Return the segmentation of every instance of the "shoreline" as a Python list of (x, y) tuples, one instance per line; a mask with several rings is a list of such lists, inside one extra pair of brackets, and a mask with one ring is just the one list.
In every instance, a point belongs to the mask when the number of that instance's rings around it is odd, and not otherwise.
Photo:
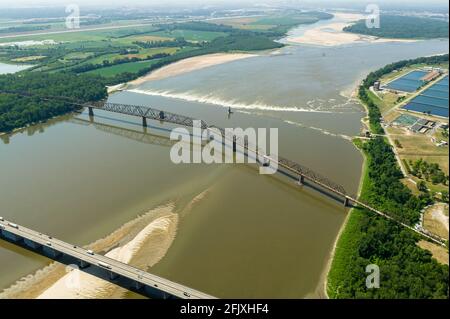
[(160, 80), (192, 72), (214, 66), (258, 56), (257, 54), (245, 53), (215, 53), (213, 54), (202, 55), (181, 60), (162, 67), (136, 79), (131, 81), (113, 86), (111, 86), (112, 90), (107, 93), (112, 93), (115, 91), (127, 89), (131, 86), (137, 86), (145, 83), (143, 82)]
[[(341, 227), (340, 228), (335, 240), (326, 265), (324, 272), (326, 275), (322, 286), (323, 292), (326, 298), (326, 299), (330, 299), (328, 292), (328, 280), (330, 271), (331, 271), (338, 244), (340, 240), (341, 236), (344, 232), (348, 224), (349, 219), (354, 212), (355, 208), (351, 208), (347, 213), (347, 215)], [(357, 196), (359, 197), (361, 195), (362, 189), (367, 171), (367, 158), (363, 151), (359, 148), (353, 143), (352, 144), (359, 150), (363, 157), (363, 161), (361, 169), (361, 175), (359, 183)]]
[[(324, 278), (322, 286), (323, 293), (326, 299), (330, 299), (328, 292), (328, 282), (329, 276), (335, 256), (338, 244), (340, 240), (342, 235), (347, 227), (350, 218), (354, 212), (354, 208), (351, 208), (347, 213), (344, 221), (341, 226), (334, 242), (328, 259), (324, 271)], [(352, 141), (352, 143), (357, 150), (362, 154), (363, 160), (357, 194), (358, 198), (361, 194), (364, 183), (365, 177), (367, 173), (367, 158), (363, 151)], [(360, 99), (358, 95), (358, 91), (361, 84), (359, 81), (355, 88), (351, 90), (350, 98), (357, 100), (360, 105), (361, 105), (365, 112), (365, 116), (361, 120), (362, 127), (366, 126), (370, 131), (370, 126), (363, 120), (369, 116), (369, 111), (367, 106)]]
[(420, 41), (415, 39), (406, 39), (384, 38), (342, 31), (344, 28), (359, 20), (364, 19), (364, 15), (356, 13), (341, 13), (334, 13), (334, 17), (342, 21), (334, 21), (327, 24), (315, 27), (307, 30), (300, 36), (292, 36), (287, 38), (287, 43), (325, 46), (329, 47), (355, 43), (375, 43), (398, 42), (415, 42)]

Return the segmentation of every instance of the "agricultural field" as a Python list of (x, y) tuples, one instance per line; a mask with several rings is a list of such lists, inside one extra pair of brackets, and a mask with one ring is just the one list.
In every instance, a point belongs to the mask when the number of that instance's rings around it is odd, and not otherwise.
[(149, 33), (150, 36), (155, 36), (159, 37), (172, 39), (177, 38), (183, 38), (188, 41), (194, 42), (198, 42), (211, 41), (219, 37), (227, 36), (227, 34), (223, 32), (202, 31), (192, 30), (163, 30), (165, 31), (160, 31)]
[(83, 63), (88, 64), (86, 63), (95, 64), (101, 64), (106, 61), (113, 63), (116, 59), (131, 58), (138, 58), (143, 59), (149, 56), (161, 53), (173, 54), (177, 52), (180, 48), (152, 48), (148, 49), (142, 49), (137, 53), (124, 54), (120, 54), (116, 53), (103, 55), (84, 61)]
[(28, 57), (23, 57), (19, 58), (11, 59), (12, 62), (29, 62), (33, 61), (40, 60), (46, 57), (47, 56), (26, 56)]
[(267, 31), (273, 29), (282, 28), (286, 29), (297, 25), (314, 23), (322, 19), (332, 18), (321, 12), (308, 12), (304, 13), (298, 12), (300, 13), (288, 13), (273, 15), (267, 15), (255, 17), (234, 18), (222, 19), (216, 19), (209, 22), (213, 23), (227, 25), (237, 29), (261, 31)]
[[(246, 24), (245, 30), (217, 22), (224, 22), (226, 19), (212, 23), (197, 21), (166, 23), (151, 24), (148, 20), (127, 20), (105, 21), (101, 23), (87, 26), (83, 29), (55, 33), (53, 28), (47, 29), (40, 34), (6, 37), (0, 36), (0, 60), (7, 63), (32, 64), (27, 72), (43, 72), (56, 73), (62, 71), (79, 74), (93, 74), (105, 77), (108, 83), (119, 83), (130, 80), (144, 73), (166, 64), (194, 56), (223, 52), (244, 52), (275, 49), (283, 45), (273, 41), (284, 35), (286, 30), (298, 24), (313, 22), (331, 17), (320, 12), (305, 13), (299, 12), (294, 14), (279, 13), (268, 16), (242, 18), (231, 20)], [(56, 19), (55, 27), (62, 22)]]
[(40, 34), (25, 36), (10, 37), (4, 38), (0, 37), (0, 43), (9, 43), (27, 41), (37, 41), (52, 40), (56, 42), (67, 42), (90, 41), (103, 41), (108, 39), (125, 37), (130, 35), (149, 32), (157, 30), (153, 25), (149, 25), (147, 26), (134, 26), (129, 27), (125, 26), (115, 26), (110, 29), (88, 30), (67, 31), (67, 29), (63, 30), (59, 33), (50, 33), (51, 31), (47, 30), (49, 34)]
[(159, 61), (159, 59), (153, 59), (155, 60), (144, 61), (140, 61), (127, 63), (106, 67), (86, 72), (90, 74), (100, 75), (106, 77), (113, 77), (122, 73), (127, 72), (132, 73), (136, 73), (143, 69), (147, 68)]
[(149, 34), (139, 35), (135, 35), (124, 37), (112, 39), (113, 43), (118, 43), (124, 45), (131, 45), (135, 42), (139, 41), (143, 42), (156, 41), (170, 41), (175, 39), (172, 37), (158, 36), (153, 33), (147, 33)]

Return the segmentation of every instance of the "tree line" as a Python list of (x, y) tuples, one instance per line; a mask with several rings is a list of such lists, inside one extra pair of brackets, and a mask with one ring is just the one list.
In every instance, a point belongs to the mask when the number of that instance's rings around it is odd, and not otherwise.
[(140, 58), (141, 57), (127, 57), (114, 59), (113, 61), (105, 60), (101, 63), (96, 64), (88, 63), (77, 66), (71, 69), (72, 72), (78, 73), (82, 73), (106, 67), (123, 64), (133, 62), (146, 61), (150, 60), (159, 59), (170, 56), (170, 54), (162, 52), (163, 53), (158, 53), (144, 57)]
[[(353, 211), (339, 240), (337, 249), (329, 275), (327, 291), (331, 298), (410, 299), (447, 299), (449, 288), (449, 267), (438, 263), (429, 252), (417, 246), (417, 242), (421, 239), (419, 235), (393, 222), (364, 209), (356, 207)], [(387, 211), (397, 218), (411, 224), (417, 223), (420, 211), (430, 200), (426, 195), (416, 197), (399, 181), (402, 177), (396, 162), (391, 147), (383, 138), (379, 137), (362, 144), (368, 163), (368, 173), (360, 197), (378, 209)], [(376, 264), (380, 269), (380, 287), (376, 289), (369, 289), (366, 285), (366, 267), (371, 264)]]
[[(104, 79), (98, 76), (86, 75), (78, 75), (67, 73), (38, 73), (33, 72), (24, 74), (4, 75), (0, 76), (0, 132), (7, 132), (31, 124), (46, 120), (55, 116), (64, 114), (78, 109), (80, 107), (60, 100), (47, 100), (39, 97), (52, 96), (61, 98), (62, 97), (81, 103), (92, 101), (97, 101), (107, 98), (107, 93)], [(9, 93), (4, 93), (4, 91), (33, 93), (38, 96), (23, 96), (19, 94)]]
[(344, 28), (344, 31), (361, 34), (379, 37), (390, 38), (417, 39), (444, 38), (449, 38), (449, 25), (447, 21), (431, 18), (390, 15), (380, 15), (380, 28), (367, 28), (365, 20), (361, 20), (351, 25)]

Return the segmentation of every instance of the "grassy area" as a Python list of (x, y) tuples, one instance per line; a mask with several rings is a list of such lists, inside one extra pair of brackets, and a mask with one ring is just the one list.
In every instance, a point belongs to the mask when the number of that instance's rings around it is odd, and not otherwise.
[(409, 96), (408, 94), (402, 95), (404, 96), (400, 95), (387, 91), (379, 94), (381, 102), (380, 105), (380, 110), (382, 114), (384, 114), (393, 109), (396, 105)]
[(23, 57), (10, 60), (13, 62), (28, 62), (33, 61), (40, 60), (46, 57), (44, 56), (26, 56), (28, 57)]
[(221, 32), (204, 31), (192, 30), (176, 30), (168, 31), (170, 30), (161, 31), (149, 33), (150, 36), (154, 36), (166, 38), (183, 38), (188, 41), (199, 42), (207, 41), (211, 41), (219, 37), (227, 36), (227, 33)]
[(348, 270), (348, 260), (357, 257), (357, 252), (359, 247), (359, 243), (363, 235), (359, 230), (360, 219), (361, 219), (364, 212), (357, 209), (352, 209), (349, 213), (346, 223), (337, 241), (333, 258), (330, 270), (328, 274), (326, 291), (329, 298), (334, 299), (339, 298), (339, 292), (341, 288), (341, 279), (344, 277)]
[[(98, 30), (85, 30), (81, 29), (78, 31), (61, 33), (47, 34), (40, 34), (8, 38), (0, 38), (0, 43), (11, 42), (15, 42), (28, 41), (32, 40), (34, 41), (53, 40), (57, 42), (68, 42), (91, 41), (102, 41), (106, 39), (113, 38), (117, 38), (124, 37), (138, 33), (142, 33), (155, 31), (157, 29), (153, 26), (149, 25), (150, 26), (134, 27), (126, 27), (114, 29)], [(50, 32), (49, 30), (46, 31)]]
[(442, 264), (449, 265), (449, 258), (448, 249), (436, 244), (422, 240), (417, 243), (419, 247), (428, 251), (432, 254), (433, 258), (437, 260), (438, 262)]
[(212, 20), (211, 23), (221, 24), (225, 25), (230, 26), (237, 29), (249, 30), (264, 31), (272, 28), (276, 26), (270, 24), (266, 25), (257, 23), (254, 23), (263, 18), (259, 17), (242, 17), (240, 18), (228, 18)]
[(449, 233), (447, 229), (439, 218), (438, 216), (448, 216), (448, 205), (443, 203), (439, 203), (432, 206), (427, 209), (424, 215), (424, 224), (423, 222), (424, 227), (433, 233), (439, 235), (439, 236), (448, 240), (449, 238)]
[(175, 39), (172, 37), (165, 37), (159, 36), (152, 34), (147, 34), (143, 35), (134, 35), (115, 39), (111, 40), (115, 43), (117, 43), (125, 45), (131, 45), (135, 42), (140, 41), (144, 42), (153, 41), (169, 41)]
[(264, 17), (250, 23), (252, 25), (261, 25), (282, 26), (289, 26), (299, 24), (307, 24), (317, 22), (317, 18), (313, 15), (297, 15), (285, 15), (268, 17)]
[(82, 60), (86, 59), (90, 57), (95, 54), (92, 52), (73, 52), (64, 56), (64, 59), (67, 60), (71, 61), (74, 60)]
[(139, 53), (127, 54), (120, 54), (116, 53), (103, 55), (84, 61), (83, 64), (101, 64), (105, 61), (113, 62), (118, 59), (122, 59), (127, 57), (130, 58), (136, 57), (139, 58), (145, 58), (150, 55), (150, 56), (155, 54), (162, 53), (173, 54), (179, 50), (179, 48), (153, 48), (149, 49), (139, 49)]
[(125, 63), (117, 65), (102, 68), (93, 70), (86, 73), (92, 74), (99, 75), (107, 77), (113, 77), (119, 74), (127, 72), (132, 73), (136, 73), (141, 70), (151, 66), (159, 61), (159, 59), (154, 59), (154, 60)]
[(432, 155), (443, 156), (448, 155), (448, 147), (438, 147), (431, 141), (431, 137), (423, 134), (413, 133), (411, 132), (408, 136), (405, 132), (403, 135), (398, 135), (392, 136), (393, 139), (397, 139), (401, 144), (403, 148), (397, 148), (399, 155), (416, 156), (434, 156)]
[[(347, 271), (348, 271), (348, 259), (356, 258), (360, 240), (363, 235), (359, 230), (360, 226), (359, 225), (364, 212), (358, 208), (353, 208), (348, 212), (348, 216), (339, 236), (337, 240), (331, 265), (327, 277), (327, 286), (325, 287), (328, 297), (332, 299), (337, 299), (339, 296), (339, 292), (342, 278), (344, 278)], [(368, 174), (368, 167), (367, 160), (365, 160), (363, 166), (360, 184), (360, 195), (363, 195), (369, 187), (370, 181)], [(363, 143), (362, 139), (354, 139), (353, 142), (358, 149), (362, 149)]]

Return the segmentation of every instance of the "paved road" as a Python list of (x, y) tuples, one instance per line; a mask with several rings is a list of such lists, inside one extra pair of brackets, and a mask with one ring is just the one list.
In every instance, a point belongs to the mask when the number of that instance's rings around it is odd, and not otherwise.
[(97, 254), (92, 254), (87, 250), (60, 240), (13, 223), (12, 222), (0, 219), (0, 230), (5, 230), (13, 234), (50, 248), (93, 265), (96, 265), (121, 276), (125, 277), (143, 284), (157, 289), (179, 298), (188, 299), (214, 299), (214, 297), (168, 280), (146, 272), (105, 256)]

